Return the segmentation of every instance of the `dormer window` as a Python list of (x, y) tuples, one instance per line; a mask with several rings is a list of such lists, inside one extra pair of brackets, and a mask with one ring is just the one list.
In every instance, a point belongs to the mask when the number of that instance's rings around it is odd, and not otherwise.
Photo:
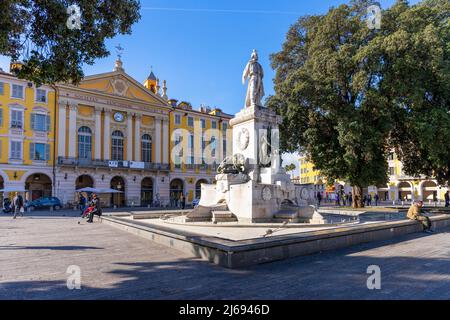
[(36, 102), (46, 103), (47, 101), (47, 94), (46, 90), (40, 89), (36, 89)]
[(20, 85), (14, 84), (12, 86), (12, 91), (11, 96), (12, 98), (23, 99), (24, 97), (24, 87)]

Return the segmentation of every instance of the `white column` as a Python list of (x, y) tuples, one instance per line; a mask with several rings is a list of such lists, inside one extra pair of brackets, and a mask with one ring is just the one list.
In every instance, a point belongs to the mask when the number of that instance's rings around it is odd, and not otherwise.
[(110, 148), (111, 136), (110, 129), (111, 111), (109, 110), (105, 110), (104, 117), (104, 122), (103, 143), (104, 149), (103, 156), (104, 160), (109, 160), (111, 159), (110, 152)]
[(141, 121), (141, 115), (136, 115), (135, 118), (135, 161), (142, 161), (140, 152), (141, 146), (141, 135), (140, 131)]
[(76, 128), (77, 114), (77, 106), (78, 105), (74, 104), (70, 106), (69, 117), (69, 157), (75, 158), (76, 154), (76, 144), (77, 132)]
[(223, 130), (219, 129), (217, 131), (217, 140), (218, 138), (217, 145), (217, 151), (216, 149), (217, 158), (216, 162), (218, 165), (222, 161), (224, 157), (223, 152), (223, 140), (224, 136), (223, 134)]
[(65, 154), (66, 146), (66, 104), (62, 102), (59, 106), (58, 123), (58, 156), (65, 157), (66, 153)]
[(164, 119), (163, 122), (163, 139), (162, 143), (163, 151), (163, 157), (162, 161), (164, 164), (168, 164), (169, 162), (169, 124), (168, 119)]
[(161, 119), (159, 118), (155, 117), (155, 135), (154, 139), (155, 151), (155, 158), (154, 162), (157, 163), (161, 163)]
[(133, 160), (133, 134), (132, 117), (132, 113), (127, 113), (127, 145), (126, 156), (126, 160), (131, 161)]
[(102, 110), (99, 108), (95, 108), (95, 124), (94, 143), (95, 147), (94, 154), (94, 159), (101, 159), (101, 114)]

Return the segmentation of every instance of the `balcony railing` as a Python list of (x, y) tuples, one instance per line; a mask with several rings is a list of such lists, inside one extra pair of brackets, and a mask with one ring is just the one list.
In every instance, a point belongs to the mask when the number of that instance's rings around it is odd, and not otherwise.
[(169, 164), (155, 163), (147, 162), (129, 161), (123, 160), (125, 161), (104, 160), (96, 159), (85, 159), (69, 157), (58, 157), (58, 165), (63, 166), (69, 166), (91, 168), (100, 168), (123, 169), (148, 170), (159, 171), (169, 171)]

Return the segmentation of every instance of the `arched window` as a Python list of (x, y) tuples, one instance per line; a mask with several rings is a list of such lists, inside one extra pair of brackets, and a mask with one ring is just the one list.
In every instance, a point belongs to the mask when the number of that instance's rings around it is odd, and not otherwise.
[(83, 159), (91, 159), (92, 155), (92, 133), (90, 128), (85, 126), (78, 128), (78, 158)]
[(124, 159), (124, 136), (122, 132), (118, 130), (117, 130), (112, 133), (112, 160), (120, 161)]
[(150, 135), (148, 134), (144, 134), (141, 139), (141, 147), (142, 161), (145, 162), (152, 162), (152, 139)]

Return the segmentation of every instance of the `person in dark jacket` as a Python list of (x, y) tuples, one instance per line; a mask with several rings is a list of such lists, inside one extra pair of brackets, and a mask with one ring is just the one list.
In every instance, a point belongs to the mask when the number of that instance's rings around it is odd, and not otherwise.
[(444, 199), (445, 197), (445, 207), (449, 207), (450, 205), (450, 191), (447, 191), (445, 194)]
[(13, 204), (13, 210), (14, 214), (13, 219), (16, 219), (17, 214), (19, 214), (21, 216), (23, 216), (24, 209), (24, 205), (23, 198), (21, 195), (16, 192), (12, 202)]
[(320, 207), (322, 199), (322, 195), (320, 191), (318, 191), (317, 194), (317, 206)]
[(184, 211), (186, 203), (186, 198), (184, 194), (182, 194), (181, 199), (181, 206)]
[(379, 195), (377, 194), (375, 194), (374, 197), (375, 202), (375, 206), (378, 206), (379, 199)]
[(93, 217), (94, 215), (98, 215), (99, 217), (102, 215), (102, 211), (100, 203), (100, 201), (95, 193), (92, 196), (91, 206), (95, 207), (93, 208), (95, 209), (91, 211), (89, 215), (88, 223), (93, 223)]

